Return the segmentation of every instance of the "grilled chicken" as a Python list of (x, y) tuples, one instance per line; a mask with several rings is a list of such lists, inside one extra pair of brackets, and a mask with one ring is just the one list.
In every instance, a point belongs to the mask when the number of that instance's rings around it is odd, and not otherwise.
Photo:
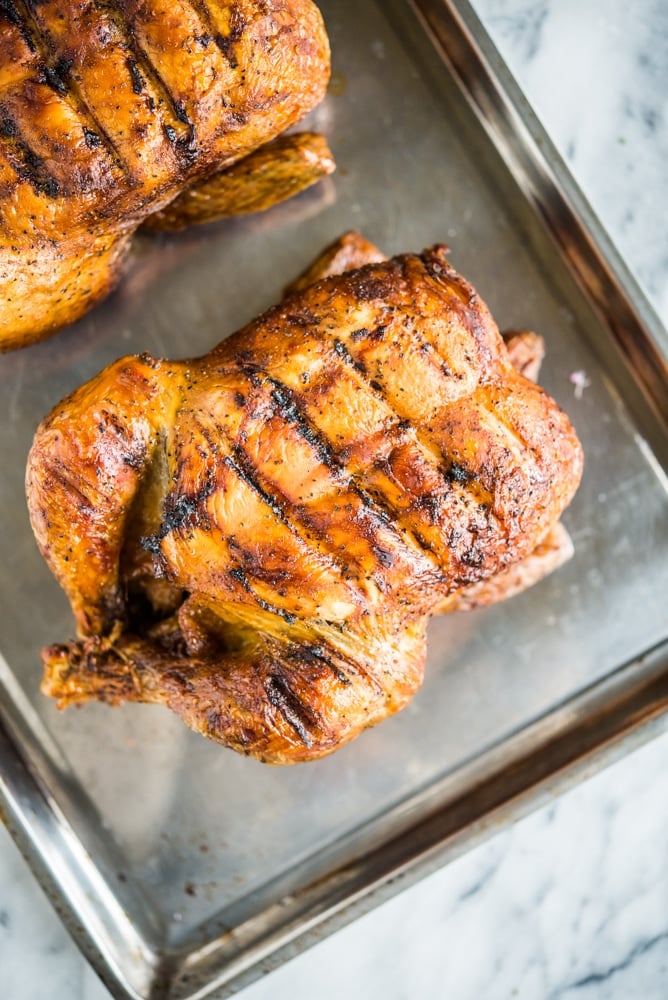
[[(528, 585), (569, 555), (569, 541), (557, 521), (578, 486), (582, 464), (581, 447), (567, 418), (543, 391), (518, 372), (486, 307), (470, 285), (452, 269), (441, 246), (326, 277), (292, 295), (201, 359), (173, 363), (143, 355), (121, 359), (56, 407), (38, 429), (29, 459), (27, 486), (32, 523), (42, 554), (70, 598), (80, 639), (45, 649), (43, 690), (63, 706), (95, 698), (115, 705), (130, 700), (165, 704), (202, 735), (267, 762), (284, 764), (321, 758), (407, 704), (421, 684), (424, 666), (429, 615), (488, 603)], [(523, 362), (542, 348), (534, 334), (514, 334), (507, 343)], [(310, 274), (332, 270), (335, 247)]]
[(329, 76), (329, 47), (321, 17), (311, 0), (98, 0), (41, 1), (7, 0), (0, 6), (0, 350), (24, 346), (79, 318), (117, 283), (133, 232), (152, 214), (161, 213), (150, 228), (174, 228), (240, 211), (254, 211), (295, 193), (334, 168), (331, 156), (320, 136), (290, 136), (260, 156), (258, 151), (303, 117), (322, 98)]

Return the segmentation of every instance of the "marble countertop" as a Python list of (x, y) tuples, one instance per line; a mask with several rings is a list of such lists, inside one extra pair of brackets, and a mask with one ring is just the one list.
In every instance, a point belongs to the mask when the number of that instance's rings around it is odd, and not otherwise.
[[(605, 1000), (666, 1000), (668, 988), (668, 736), (664, 734), (502, 832), (244, 991), (243, 1000), (279, 1000), (283, 998), (419, 1000), (493, 1000), (503, 998)], [(475, 0), (475, 7), (602, 220), (663, 319), (668, 325), (668, 120), (668, 6), (664, 0), (639, 0), (633, 6), (618, 0)], [(109, 995), (77, 951), (4, 830), (0, 830), (0, 995), (15, 1000), (109, 1000)]]

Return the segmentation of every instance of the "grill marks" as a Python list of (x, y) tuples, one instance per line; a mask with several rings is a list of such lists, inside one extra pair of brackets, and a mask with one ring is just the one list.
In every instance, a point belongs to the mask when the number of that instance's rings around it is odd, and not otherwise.
[(316, 721), (307, 705), (295, 694), (286, 678), (280, 674), (275, 673), (270, 675), (264, 683), (264, 689), (270, 702), (279, 712), (307, 747), (311, 747), (314, 741), (308, 729), (314, 728)]
[[(328, 471), (340, 494), (338, 506), (343, 514), (337, 519), (330, 497), (325, 499), (327, 513), (318, 516), (317, 504), (300, 504), (296, 497), (283, 494), (278, 502), (276, 482), (266, 484), (256, 490), (273, 510), (280, 510), (281, 517), (296, 531), (296, 523), (309, 531), (305, 543), (329, 551), (338, 562), (342, 573), (359, 575), (368, 570), (369, 552), (375, 565), (374, 582), (382, 588), (386, 586), (399, 587), (404, 582), (396, 562), (408, 563), (413, 573), (426, 574), (440, 579), (444, 556), (444, 544), (430, 540), (419, 525), (430, 517), (409, 485), (395, 480), (394, 489), (388, 492), (386, 476), (374, 477), (372, 469), (348, 466), (344, 455), (337, 452), (328, 434), (319, 428), (309, 401), (311, 394), (317, 392), (317, 382), (302, 393), (255, 367), (248, 374), (256, 392), (269, 390), (269, 396), (278, 416), (292, 425), (314, 451), (318, 460)], [(406, 426), (385, 401), (389, 417), (387, 435), (391, 446), (397, 447), (407, 441)], [(338, 521), (348, 525), (346, 554), (353, 557), (353, 566), (344, 561), (338, 544), (331, 545)], [(436, 475), (439, 495), (453, 489), (442, 467), (430, 457), (430, 471)], [(326, 368), (321, 378), (341, 379), (342, 351), (334, 345), (333, 372)], [(378, 483), (378, 488), (367, 489), (359, 483), (365, 480)], [(390, 570), (391, 585), (384, 583), (384, 570)], [(255, 467), (254, 478), (256, 484), (263, 474)], [(245, 476), (252, 460), (245, 454)], [(363, 380), (368, 391), (378, 396), (378, 390), (369, 387), (367, 381)], [(417, 441), (411, 440), (411, 444), (424, 457)], [(476, 509), (475, 514), (478, 521), (480, 512)], [(368, 545), (366, 559), (363, 550)], [(434, 494), (438, 508), (438, 495)]]
[(95, 0), (95, 6), (109, 17), (116, 30), (121, 44), (126, 52), (126, 63), (133, 91), (138, 96), (145, 95), (151, 111), (159, 115), (164, 133), (179, 158), (189, 164), (197, 158), (197, 151), (195, 129), (183, 103), (169, 88), (162, 73), (141, 41), (137, 25), (131, 11), (132, 4), (125, 0)]
[(15, 119), (8, 114), (5, 108), (0, 105), (0, 139), (4, 140), (3, 145), (5, 155), (20, 179), (28, 182), (37, 193), (53, 198), (57, 197), (60, 192), (60, 187), (56, 178), (52, 176), (41, 156), (34, 151), (21, 135), (19, 127)]
[[(44, 156), (40, 155), (21, 134), (24, 116), (32, 113), (33, 109), (44, 105), (45, 98), (39, 91), (40, 85), (48, 88), (67, 104), (73, 120), (79, 124), (85, 145), (96, 158), (105, 154), (118, 169), (122, 168), (122, 162), (112, 140), (85, 101), (72, 75), (73, 60), (59, 51), (57, 42), (49, 32), (38, 4), (27, 0), (0, 0), (0, 10), (18, 29), (27, 47), (34, 57), (33, 66), (25, 65), (25, 71), (31, 76), (15, 79), (11, 96), (6, 90), (0, 103), (2, 118), (2, 136), (10, 141), (5, 144), (5, 150), (19, 176), (30, 183), (40, 193), (53, 197), (67, 192), (46, 165)], [(62, 156), (59, 146), (59, 136), (51, 136), (50, 161), (57, 162)]]
[(0, 14), (18, 29), (23, 39), (32, 53), (36, 52), (36, 47), (30, 31), (26, 22), (26, 14), (23, 8), (20, 0), (0, 0)]
[(242, 589), (251, 596), (256, 604), (263, 610), (280, 617), (289, 624), (294, 624), (297, 619), (295, 615), (267, 601), (259, 596), (255, 591), (245, 571), (239, 567), (235, 567), (229, 571), (229, 575), (241, 585)]
[[(370, 365), (364, 353), (363, 342), (377, 343), (386, 337), (385, 354), (388, 359), (399, 351), (390, 324), (385, 323), (379, 328), (355, 330), (347, 335), (339, 329), (339, 337), (331, 338), (316, 329), (320, 366), (318, 377), (309, 379), (302, 403), (323, 436), (331, 441), (338, 436), (343, 439), (339, 461), (345, 461), (349, 474), (368, 485), (368, 489), (356, 488), (364, 501), (383, 513), (388, 522), (399, 526), (406, 541), (434, 558), (442, 569), (458, 574), (461, 554), (470, 550), (475, 561), (480, 547), (475, 540), (482, 534), (505, 539), (505, 530), (493, 510), (491, 494), (476, 479), (476, 472), (458, 462), (445, 450), (436, 425), (432, 434), (419, 419), (408, 419), (414, 400), (413, 393), (399, 401), (380, 380), (368, 377)], [(352, 418), (344, 424), (343, 417), (347, 400), (352, 401), (359, 424)], [(408, 333), (422, 356), (422, 337), (412, 328)], [(295, 380), (288, 361), (284, 370)], [(406, 344), (401, 344), (401, 353), (408, 353)]]
[(231, 455), (225, 457), (224, 461), (225, 465), (253, 490), (268, 507), (281, 523), (294, 530), (287, 516), (284, 507), (273, 493), (263, 487), (258, 479), (258, 471), (250, 460), (248, 455), (238, 445), (233, 445)]
[[(2, 145), (5, 155), (19, 177), (30, 184), (36, 192), (55, 199), (60, 192), (60, 185), (47, 166), (43, 157), (32, 146), (22, 133), (21, 116), (14, 108), (15, 101), (7, 100), (6, 93), (0, 103), (0, 136), (4, 141)], [(30, 53), (44, 63), (38, 72), (37, 81), (45, 83), (62, 93), (67, 91), (60, 74), (67, 70), (65, 66), (49, 66), (47, 62), (49, 55), (46, 45), (30, 14), (26, 4), (19, 0), (0, 0), (0, 11), (18, 30)]]
[(224, 56), (232, 69), (236, 69), (238, 64), (235, 54), (235, 45), (242, 38), (247, 22), (239, 5), (234, 5), (229, 12), (229, 23), (225, 25), (221, 24), (220, 12), (214, 12), (210, 9), (205, 0), (186, 0), (202, 21), (207, 30), (207, 34), (200, 39), (201, 43), (212, 41)]
[[(336, 560), (343, 575), (360, 576), (371, 571), (376, 584), (382, 586), (382, 570), (392, 567), (395, 584), (401, 584), (401, 575), (398, 563), (410, 564), (412, 570), (433, 574), (437, 567), (417, 541), (396, 527), (397, 514), (385, 497), (372, 494), (358, 483), (329, 439), (318, 427), (308, 412), (307, 393), (299, 393), (275, 377), (254, 369), (253, 374), (256, 390), (267, 392), (276, 416), (291, 425), (312, 450), (316, 459), (328, 471), (328, 491), (320, 503), (317, 483), (312, 496), (295, 496), (296, 483), (290, 495), (282, 494), (281, 509), (291, 524), (298, 523), (308, 531), (307, 543), (328, 551)], [(275, 479), (270, 489), (274, 494), (277, 489)]]
[[(86, 83), (99, 69), (84, 64), (85, 53), (92, 45), (100, 58), (113, 50), (125, 52), (125, 70), (132, 93), (146, 101), (148, 110), (161, 124), (165, 141), (183, 167), (191, 166), (197, 156), (195, 130), (182, 101), (170, 91), (161, 73), (141, 43), (126, 0), (97, 0), (77, 14), (72, 24), (63, 20), (53, 0), (0, 0), (0, 15), (16, 28), (32, 57), (0, 97), (0, 138), (5, 155), (20, 178), (30, 183), (37, 192), (53, 198), (87, 188), (105, 188), (104, 172), (133, 174), (134, 144), (125, 142), (125, 156), (85, 95)], [(48, 92), (55, 94), (70, 109), (62, 127), (80, 130), (82, 142), (75, 158), (79, 158), (78, 170), (72, 171), (72, 162), (65, 162), (71, 140), (48, 128)], [(30, 139), (36, 107), (45, 121), (35, 134), (40, 136), (36, 144)], [(112, 79), (119, 66), (112, 61), (108, 67)], [(77, 178), (70, 183), (61, 179), (66, 175)], [(83, 41), (78, 49), (74, 40), (79, 35)]]
[[(230, 578), (262, 608), (293, 622), (300, 595), (318, 604), (324, 580), (341, 600), (343, 581), (355, 603), (368, 605), (373, 590), (381, 607), (383, 592), (407, 595), (420, 579), (457, 586), (494, 570), (496, 560), (505, 558), (508, 536), (506, 514), (494, 511), (495, 491), (505, 492), (517, 466), (526, 465), (525, 448), (485, 399), (488, 389), (480, 387), (458, 402), (442, 406), (431, 426), (410, 418), (411, 394), (400, 404), (365, 355), (365, 344), (383, 344), (388, 365), (396, 354), (394, 320), (386, 318), (379, 328), (329, 334), (314, 322), (299, 350), (309, 374), (290, 357), (265, 369), (255, 362), (257, 351), (239, 352), (236, 371), (220, 369), (223, 381), (233, 377), (208, 429), (222, 447), (218, 462), (256, 497), (266, 515), (256, 505), (248, 519), (261, 542), (240, 533), (238, 544), (228, 541), (224, 563), (233, 567)], [(481, 436), (490, 457), (489, 469), (460, 449), (457, 424), (448, 425), (450, 406), (452, 414), (468, 411), (478, 415), (477, 437)], [(354, 387), (360, 389), (357, 398), (375, 401), (360, 431), (352, 417), (347, 428), (342, 416), (346, 398), (355, 399)], [(406, 364), (415, 365), (415, 354), (423, 355), (424, 334), (409, 327), (403, 332), (414, 348)], [(232, 533), (240, 499), (214, 525)], [(268, 545), (266, 573), (258, 570), (263, 545)], [(216, 474), (215, 491), (234, 481)], [(310, 571), (319, 577), (310, 594), (306, 582)], [(272, 519), (290, 534), (272, 533)], [(287, 599), (282, 610), (277, 595)], [(364, 435), (371, 439), (365, 452)]]
[[(300, 612), (333, 625), (348, 618), (355, 609), (383, 599), (383, 592), (439, 573), (435, 561), (395, 526), (393, 512), (352, 481), (333, 449), (302, 411), (301, 402), (286, 384), (255, 369), (245, 373), (246, 383), (212, 385), (206, 392), (215, 403), (215, 412), (204, 402), (181, 416), (179, 439), (174, 448), (177, 479), (163, 506), (163, 521), (157, 535), (143, 543), (161, 559), (165, 558), (179, 584), (188, 589), (181, 552), (185, 542), (192, 561), (208, 560), (211, 594), (230, 588), (248, 594), (258, 606), (292, 623)], [(198, 495), (199, 483), (188, 472), (189, 454), (201, 450), (200, 441), (209, 441), (198, 463), (214, 470), (205, 495)], [(184, 514), (178, 524), (166, 514)]]
[(277, 409), (278, 414), (284, 419), (295, 426), (305, 441), (313, 448), (322, 464), (331, 471), (338, 471), (340, 467), (340, 461), (328, 441), (306, 416), (298, 395), (286, 385), (264, 372), (264, 377), (271, 388), (271, 398)]
[(83, 131), (95, 134), (100, 139), (98, 143), (87, 141), (92, 149), (103, 143), (111, 155), (118, 160), (118, 154), (103, 126), (97, 120), (94, 113), (84, 99), (73, 75), (74, 61), (72, 53), (63, 51), (58, 39), (49, 28), (48, 17), (45, 17), (42, 8), (48, 6), (36, 0), (17, 0), (23, 9), (22, 33), (30, 49), (37, 57), (37, 79), (50, 87), (61, 97), (65, 98), (81, 121)]
[[(413, 448), (421, 461), (439, 473), (438, 493), (458, 499), (465, 507), (473, 503), (489, 524), (489, 529), (500, 538), (508, 536), (503, 516), (507, 513), (507, 482), (514, 477), (525, 483), (542, 481), (538, 451), (507, 413), (484, 380), (473, 379), (458, 358), (459, 374), (455, 374), (439, 350), (414, 324), (394, 323), (381, 317), (381, 324), (371, 329), (355, 330), (345, 338), (332, 341), (335, 353), (354, 368), (360, 383), (386, 405), (394, 431), (406, 430), (406, 434), (397, 436), (397, 448)], [(462, 330), (471, 337), (471, 350), (476, 358), (474, 370), (484, 372), (489, 363), (484, 357), (489, 348), (480, 330), (469, 334), (468, 323), (462, 322)], [(422, 378), (415, 379), (415, 371), (422, 372), (426, 366), (438, 375), (435, 384), (423, 395)], [(465, 438), (485, 442), (485, 448), (471, 451), (466, 448)], [(476, 433), (463, 433), (464, 414), (469, 423), (476, 422)], [(443, 331), (435, 327), (434, 338), (437, 342)], [(458, 330), (458, 352), (461, 353), (461, 334)], [(480, 519), (476, 515), (475, 522), (478, 532)], [(499, 477), (500, 468), (506, 469), (504, 476)], [(475, 363), (467, 358), (469, 368)]]
[[(244, 438), (243, 416), (236, 408), (246, 401), (236, 388), (217, 385), (209, 391), (217, 409), (205, 417), (206, 405), (194, 411), (181, 411), (181, 427), (178, 440), (169, 446), (175, 457), (174, 486), (163, 502), (162, 522), (156, 534), (142, 543), (154, 553), (168, 577), (188, 590), (193, 569), (201, 591), (215, 597), (224, 593), (230, 600), (245, 601), (244, 593), (260, 608), (292, 624), (296, 619), (296, 595), (301, 593), (304, 616), (339, 620), (354, 609), (355, 601), (350, 584), (342, 580), (335, 563), (302, 534), (297, 523), (284, 512), (291, 507), (257, 467), (241, 445), (234, 442)], [(167, 516), (172, 512), (183, 512), (184, 516), (177, 525)], [(201, 469), (197, 476), (193, 476), (192, 464)]]
[(384, 701), (384, 688), (373, 669), (369, 670), (361, 660), (352, 660), (331, 646), (303, 641), (299, 643), (289, 642), (273, 648), (266, 661), (268, 669), (263, 681), (263, 688), (271, 704), (296, 733), (303, 744), (309, 747), (317, 741), (324, 745), (329, 739), (334, 738), (345, 716), (339, 717), (337, 712), (332, 712), (332, 699), (338, 699), (342, 709), (349, 701), (351, 691), (366, 692), (362, 697)]

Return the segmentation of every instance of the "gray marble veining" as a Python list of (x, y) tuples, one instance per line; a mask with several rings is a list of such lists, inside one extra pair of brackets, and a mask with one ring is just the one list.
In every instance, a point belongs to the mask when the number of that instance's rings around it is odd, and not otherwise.
[(478, 13), (605, 226), (648, 293), (664, 322), (668, 321), (668, 6), (664, 0), (641, 0), (631, 6), (620, 0), (478, 0), (473, 4)]

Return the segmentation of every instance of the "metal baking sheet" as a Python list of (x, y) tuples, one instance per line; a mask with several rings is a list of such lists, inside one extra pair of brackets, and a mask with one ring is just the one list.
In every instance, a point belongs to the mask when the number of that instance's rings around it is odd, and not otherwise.
[[(665, 333), (584, 202), (466, 3), (451, 0), (322, 0), (335, 58), (330, 94), (309, 123), (329, 136), (340, 169), (332, 180), (263, 216), (221, 223), (177, 236), (138, 240), (127, 276), (118, 292), (82, 322), (41, 345), (0, 359), (3, 539), (0, 578), (3, 605), (0, 750), (4, 818), (82, 949), (118, 999), (225, 996), (433, 868), (567, 779), (663, 726), (668, 699), (668, 522)], [(39, 647), (72, 634), (70, 609), (35, 549), (22, 491), (25, 459), (37, 421), (65, 394), (121, 354), (142, 351), (177, 357), (202, 353), (278, 298), (283, 287), (331, 238), (354, 226), (391, 254), (447, 241), (453, 262), (477, 287), (502, 327), (535, 328), (546, 337), (548, 352), (541, 381), (569, 412), (585, 445), (586, 477), (566, 519), (577, 549), (573, 561), (524, 595), (491, 609), (432, 621), (426, 684), (408, 709), (323, 762), (289, 769), (270, 769), (206, 742), (158, 707), (132, 706), (114, 711), (98, 704), (61, 714), (39, 692)], [(584, 370), (590, 386), (577, 399), (569, 375)]]

